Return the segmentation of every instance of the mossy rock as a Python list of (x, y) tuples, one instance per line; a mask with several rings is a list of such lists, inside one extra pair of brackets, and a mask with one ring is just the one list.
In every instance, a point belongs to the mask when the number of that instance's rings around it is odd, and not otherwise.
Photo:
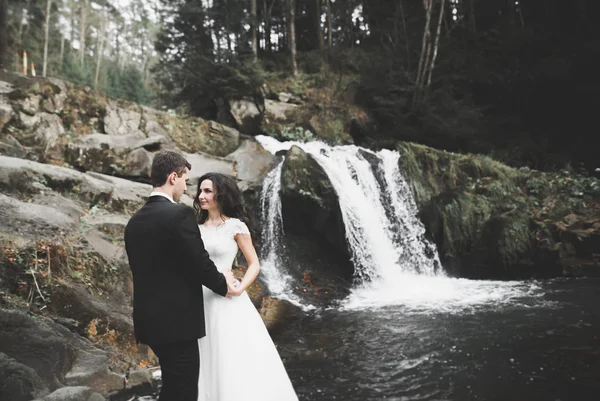
[(285, 231), (309, 238), (319, 243), (322, 248), (332, 250), (341, 260), (346, 261), (350, 259), (345, 238), (345, 229), (337, 195), (327, 175), (318, 163), (309, 155), (297, 146), (293, 146), (287, 153), (282, 169), (282, 211)]

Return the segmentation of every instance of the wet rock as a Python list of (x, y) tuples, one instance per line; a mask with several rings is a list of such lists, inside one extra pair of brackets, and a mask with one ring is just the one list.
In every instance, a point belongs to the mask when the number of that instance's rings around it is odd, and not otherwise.
[(156, 112), (156, 117), (161, 126), (166, 130), (177, 147), (188, 153), (196, 153), (198, 152), (222, 157), (234, 151), (238, 148), (240, 140), (240, 134), (236, 129), (228, 127), (213, 121), (208, 121), (198, 118), (188, 118), (174, 115), (170, 113), (160, 112)]
[(23, 111), (19, 111), (18, 116), (17, 126), (21, 128), (25, 131), (25, 134), (27, 134), (34, 130), (37, 125), (39, 124), (40, 120), (40, 115), (36, 114), (32, 116), (22, 112)]
[(257, 134), (259, 131), (263, 116), (254, 101), (245, 99), (233, 100), (229, 101), (230, 112), (236, 123), (238, 130), (244, 134)]
[(89, 386), (93, 390), (102, 394), (111, 394), (124, 389), (125, 380), (124, 376), (111, 371), (109, 369), (110, 362), (106, 352), (96, 348), (89, 347), (78, 350), (76, 358), (71, 369), (65, 376), (65, 383), (70, 386)]
[(177, 147), (167, 131), (163, 126), (160, 121), (161, 112), (163, 115), (164, 113), (146, 106), (141, 106), (142, 114), (141, 129), (147, 137), (163, 137), (163, 144), (165, 149), (176, 151), (180, 154), (180, 150)]
[(45, 113), (38, 114), (39, 122), (34, 132), (34, 136), (37, 144), (42, 148), (42, 152), (46, 160), (62, 160), (64, 152), (65, 146), (61, 143), (60, 138), (66, 134), (61, 119), (57, 115)]
[(349, 261), (349, 254), (345, 239), (345, 229), (337, 196), (327, 175), (314, 159), (300, 148), (293, 146), (288, 152), (282, 168), (282, 191), (281, 195), (284, 230), (311, 239), (322, 247), (333, 251), (341, 261)]
[(5, 135), (0, 142), (0, 154), (7, 156), (19, 158), (24, 158), (29, 154), (28, 150), (23, 147), (16, 138), (11, 135)]
[(264, 149), (258, 142), (252, 139), (243, 140), (239, 148), (234, 152), (225, 157), (226, 159), (234, 161), (234, 167), (238, 179), (250, 183), (260, 181), (263, 176), (268, 172), (274, 163), (275, 157)]
[(51, 83), (57, 88), (54, 92), (49, 101), (44, 103), (44, 108), (47, 112), (52, 113), (60, 114), (64, 109), (68, 94), (67, 87), (63, 81), (57, 78), (52, 77), (47, 79)]
[(39, 193), (39, 189), (31, 185), (36, 182), (54, 191), (71, 193), (83, 201), (94, 203), (100, 200), (108, 200), (114, 186), (107, 182), (91, 176), (68, 168), (5, 156), (0, 156), (0, 188), (6, 193)]
[(130, 216), (126, 215), (109, 213), (108, 211), (100, 210), (93, 213), (89, 213), (81, 218), (81, 223), (91, 227), (108, 235), (113, 238), (123, 238), (125, 227), (129, 220)]
[(302, 310), (288, 301), (269, 298), (265, 298), (259, 310), (259, 312), (266, 326), (270, 333), (273, 333), (291, 321), (298, 321), (303, 315)]
[(101, 395), (102, 394), (96, 393), (92, 393), (88, 399), (87, 401), (106, 401), (106, 398)]
[(42, 99), (42, 96), (37, 94), (33, 94), (18, 102), (20, 110), (25, 113), (32, 116), (38, 113), (41, 99)]
[(281, 92), (279, 93), (278, 94), (278, 100), (281, 102), (286, 103), (290, 102), (291, 99), (292, 101), (293, 96), (290, 94), (285, 92)]
[(13, 85), (11, 83), (4, 81), (0, 80), (0, 95), (8, 94), (12, 92), (14, 89)]
[(106, 183), (110, 184), (111, 190), (108, 206), (114, 211), (120, 212), (127, 211), (132, 213), (144, 204), (152, 191), (152, 187), (151, 185), (139, 183), (120, 178), (92, 172), (88, 172), (87, 175), (94, 179), (106, 182)]
[(66, 148), (65, 160), (72, 165), (82, 170), (89, 171), (93, 171), (106, 174), (126, 176), (131, 172), (127, 162), (128, 154), (132, 151), (139, 149), (147, 148), (158, 149), (164, 141), (163, 137), (155, 136), (148, 138), (141, 138), (136, 135), (111, 136), (98, 133), (95, 133), (77, 138)]
[(132, 389), (151, 390), (153, 387), (153, 375), (151, 370), (147, 369), (142, 369), (138, 370), (135, 370), (128, 373), (126, 389)]
[(90, 396), (92, 392), (91, 388), (86, 386), (79, 386), (75, 387), (63, 387), (44, 397), (43, 397), (41, 401), (88, 401)]
[(107, 353), (93, 346), (90, 342), (48, 319), (39, 316), (35, 319), (22, 313), (0, 309), (0, 351), (21, 364), (31, 367), (44, 382), (45, 386), (52, 390), (56, 389), (64, 385), (81, 385), (90, 387), (95, 391), (106, 394), (123, 389), (124, 383), (121, 377), (108, 370), (110, 362)]
[(107, 135), (116, 136), (122, 136), (126, 135), (141, 138), (145, 137), (144, 133), (140, 131), (141, 116), (141, 112), (120, 107), (116, 101), (110, 100), (107, 105), (106, 111), (106, 115), (104, 118), (104, 131)]
[(149, 181), (151, 176), (151, 168), (154, 154), (149, 152), (143, 148), (139, 148), (134, 150), (127, 155), (125, 162), (126, 166), (123, 172), (124, 176), (141, 178)]
[[(3, 127), (8, 123), (15, 114), (11, 104), (1, 93), (0, 95), (0, 131), (2, 131)], [(0, 83), (1, 85), (1, 80)]]
[[(194, 153), (192, 154), (186, 154), (182, 155), (188, 160), (192, 167), (189, 174), (189, 180), (191, 184), (189, 192), (193, 192), (195, 195), (195, 187), (199, 178), (206, 173), (211, 172), (216, 172), (235, 177), (236, 173), (234, 169), (234, 161), (224, 158), (201, 153)], [(190, 190), (193, 186), (194, 190)]]
[(298, 105), (287, 103), (270, 100), (266, 98), (265, 103), (265, 113), (268, 118), (277, 121), (288, 121), (293, 118), (294, 113), (298, 110)]
[(2, 230), (13, 234), (25, 239), (34, 240), (41, 237), (47, 239), (60, 237), (66, 234), (74, 232), (78, 225), (78, 218), (75, 218), (54, 207), (41, 204), (26, 202), (0, 194), (0, 218)]
[(34, 369), (19, 362), (4, 353), (0, 352), (0, 399), (14, 401), (28, 401), (38, 396), (48, 392), (47, 386), (44, 382), (38, 375)]

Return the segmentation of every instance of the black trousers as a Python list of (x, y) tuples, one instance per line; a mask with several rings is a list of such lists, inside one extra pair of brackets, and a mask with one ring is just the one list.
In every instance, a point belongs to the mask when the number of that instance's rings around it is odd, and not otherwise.
[(166, 344), (149, 345), (158, 358), (161, 367), (162, 377), (162, 386), (159, 397), (159, 401), (197, 401), (198, 393), (199, 365), (199, 352), (197, 340), (192, 340)]

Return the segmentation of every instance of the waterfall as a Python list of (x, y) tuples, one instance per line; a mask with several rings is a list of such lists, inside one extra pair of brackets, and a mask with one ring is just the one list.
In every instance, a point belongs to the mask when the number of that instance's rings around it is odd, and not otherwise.
[[(398, 273), (435, 275), (440, 265), (435, 246), (424, 237), (425, 228), (415, 215), (417, 209), (408, 185), (399, 170), (399, 153), (385, 150), (376, 153), (366, 149), (354, 146), (342, 146), (332, 147), (320, 142), (300, 143), (291, 142), (281, 143), (270, 137), (258, 137), (261, 144), (269, 151), (274, 153), (281, 149), (288, 149), (295, 144), (312, 156), (323, 169), (331, 182), (338, 197), (346, 232), (346, 236), (355, 269), (355, 276), (360, 283), (377, 279), (395, 279)], [(274, 196), (274, 191), (270, 191), (270, 196)]]
[(261, 218), (263, 223), (261, 237), (263, 246), (261, 252), (261, 269), (268, 287), (272, 293), (278, 296), (290, 293), (289, 283), (291, 278), (282, 271), (282, 263), (281, 259), (283, 230), (282, 223), (280, 190), (281, 188), (281, 176), (283, 161), (282, 159), (277, 166), (268, 173), (263, 182), (260, 199), (261, 203)]
[[(340, 303), (341, 309), (353, 309), (376, 308), (392, 305), (401, 305), (409, 311), (459, 311), (487, 304), (517, 304), (527, 297), (544, 295), (536, 283), (486, 281), (449, 278), (443, 273), (435, 244), (425, 238), (425, 228), (417, 216), (417, 208), (410, 187), (399, 169), (400, 153), (384, 149), (378, 152), (354, 146), (340, 146), (332, 147), (319, 142), (304, 143), (290, 142), (281, 143), (270, 137), (260, 136), (256, 137), (266, 150), (274, 154), (280, 150), (286, 150), (296, 145), (312, 156), (326, 173), (339, 199), (339, 204), (345, 226), (346, 236), (355, 269), (356, 282), (349, 296)], [(264, 203), (263, 210), (273, 210), (263, 215), (266, 225), (264, 238), (270, 238), (267, 260), (276, 260), (281, 244), (277, 242), (282, 236), (275, 231), (281, 229), (281, 202), (279, 195), (282, 164), (279, 164), (267, 177), (263, 186), (263, 198), (269, 198), (269, 203)], [(273, 279), (275, 287), (286, 280)]]

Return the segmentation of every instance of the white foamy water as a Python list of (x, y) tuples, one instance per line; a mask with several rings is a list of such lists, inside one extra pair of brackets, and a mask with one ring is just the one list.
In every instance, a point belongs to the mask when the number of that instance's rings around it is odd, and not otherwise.
[(261, 254), (261, 272), (267, 285), (273, 296), (280, 299), (284, 299), (305, 310), (310, 310), (315, 308), (310, 305), (303, 305), (299, 299), (293, 294), (291, 285), (292, 279), (286, 271), (281, 256), (283, 252), (283, 223), (281, 211), (281, 198), (280, 196), (283, 159), (274, 169), (269, 172), (263, 181), (260, 200), (261, 202), (261, 218), (263, 222), (261, 234), (262, 245)]
[(275, 168), (268, 173), (263, 182), (261, 193), (261, 216), (263, 223), (261, 235), (263, 245), (262, 252), (261, 270), (269, 288), (275, 295), (285, 294), (291, 292), (289, 284), (291, 278), (281, 271), (282, 264), (281, 260), (283, 228), (282, 224), (280, 191), (281, 181), (282, 161)]
[(394, 280), (388, 281), (381, 280), (357, 286), (346, 299), (342, 301), (340, 305), (342, 310), (358, 310), (376, 308), (388, 306), (403, 306), (410, 312), (422, 313), (427, 312), (458, 312), (473, 311), (484, 306), (486, 309), (511, 305), (526, 307), (541, 305), (544, 293), (539, 285), (534, 282), (473, 280), (436, 276), (398, 274)]
[(312, 156), (328, 176), (337, 194), (345, 226), (346, 236), (355, 270), (355, 285), (347, 299), (341, 302), (341, 309), (357, 309), (401, 305), (413, 311), (459, 311), (485, 305), (503, 305), (519, 303), (522, 299), (541, 296), (540, 288), (534, 283), (466, 280), (446, 277), (441, 267), (435, 244), (425, 238), (425, 228), (417, 216), (417, 208), (410, 187), (399, 169), (400, 153), (384, 149), (378, 152), (354, 146), (340, 146), (332, 147), (320, 142), (301, 143), (295, 142), (280, 143), (275, 138), (260, 136), (256, 137), (263, 147), (272, 153), (288, 149), (296, 145)]

